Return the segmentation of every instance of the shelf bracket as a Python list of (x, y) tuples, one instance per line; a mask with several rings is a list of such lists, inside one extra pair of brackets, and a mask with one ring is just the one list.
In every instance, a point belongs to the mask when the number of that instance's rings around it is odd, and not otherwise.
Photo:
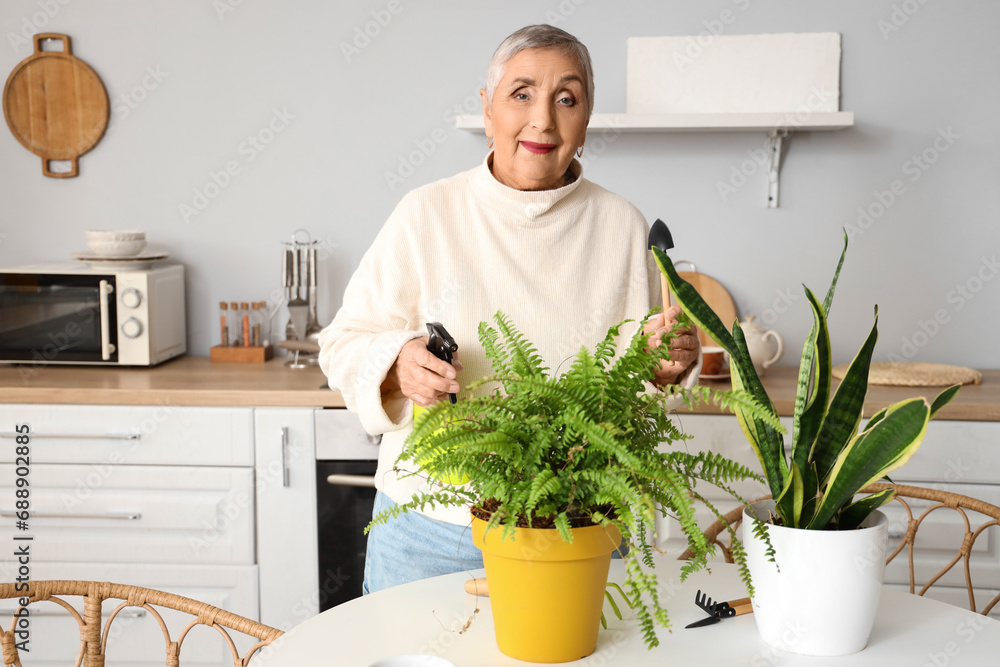
[(780, 168), (783, 143), (784, 138), (788, 137), (790, 132), (785, 128), (777, 128), (769, 131), (766, 150), (768, 154), (767, 173), (767, 185), (768, 189), (767, 198), (767, 208), (778, 208), (778, 203)]

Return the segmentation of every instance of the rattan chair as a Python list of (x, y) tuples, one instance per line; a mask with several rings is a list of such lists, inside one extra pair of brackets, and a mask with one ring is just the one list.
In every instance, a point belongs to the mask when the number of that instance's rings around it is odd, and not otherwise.
[[(0, 599), (16, 599), (28, 596), (28, 605), (42, 601), (50, 601), (63, 607), (74, 617), (80, 627), (81, 644), (75, 663), (76, 667), (104, 667), (110, 628), (116, 617), (125, 607), (140, 607), (156, 619), (165, 638), (165, 666), (174, 667), (179, 665), (181, 646), (191, 629), (198, 625), (203, 625), (216, 629), (229, 646), (235, 667), (245, 667), (256, 652), (282, 635), (281, 631), (235, 614), (195, 600), (164, 592), (140, 587), (102, 582), (53, 580), (49, 581), (30, 581), (28, 592), (18, 591), (15, 583), (0, 583)], [(171, 640), (170, 633), (162, 617), (153, 605), (184, 612), (195, 616), (179, 634), (176, 641)], [(8, 667), (21, 667), (15, 632), (17, 616), (12, 619), (9, 632), (0, 629), (4, 664)], [(242, 657), (227, 629), (234, 630), (259, 640)], [(102, 627), (102, 603), (106, 600), (123, 600), (111, 613)], [(60, 596), (83, 596), (84, 611), (83, 616)], [(20, 604), (15, 613), (21, 610)]]
[[(970, 565), (971, 553), (976, 540), (991, 527), (1000, 525), (1000, 508), (990, 504), (964, 495), (931, 489), (897, 484), (875, 483), (864, 489), (862, 493), (871, 493), (889, 488), (897, 490), (893, 502), (898, 502), (904, 507), (907, 518), (907, 527), (901, 541), (887, 559), (890, 564), (906, 547), (909, 567), (909, 592), (923, 595), (959, 562), (963, 561), (965, 582), (968, 593), (970, 610), (977, 611)], [(914, 563), (914, 545), (918, 529), (933, 512), (951, 510), (960, 515), (965, 527), (964, 537), (952, 560), (933, 576), (917, 592), (916, 587)], [(739, 507), (723, 515), (723, 519), (716, 521), (704, 532), (710, 543), (715, 543), (721, 550), (726, 562), (733, 563), (731, 548), (719, 538), (729, 535), (725, 525), (737, 528), (741, 522), (743, 508)], [(927, 500), (934, 503), (916, 516), (906, 498)], [(974, 529), (966, 510), (974, 511), (989, 518)], [(1000, 601), (999, 593), (982, 610), (982, 615), (988, 615)], [(690, 551), (685, 551), (679, 559), (690, 559)]]

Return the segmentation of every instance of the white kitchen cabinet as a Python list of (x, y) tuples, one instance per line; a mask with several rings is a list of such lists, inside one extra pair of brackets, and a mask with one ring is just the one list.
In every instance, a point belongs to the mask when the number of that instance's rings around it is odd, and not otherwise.
[[(30, 534), (34, 536), (32, 561), (41, 561), (236, 564), (254, 564), (254, 487), (252, 468), (35, 464), (30, 469), (31, 509)], [(0, 542), (11, 543), (17, 532), (14, 523), (14, 465), (0, 463)]]
[[(9, 443), (16, 424), (28, 424), (32, 431), (32, 460), (36, 463), (79, 463), (99, 465), (120, 465), (240, 466), (253, 467), (252, 428), (252, 409), (243, 407), (183, 407), (164, 405), (124, 406), (0, 404), (0, 443)], [(0, 446), (0, 462), (13, 463), (13, 449)]]
[[(260, 621), (261, 591), (267, 589), (265, 623), (286, 627), (315, 613), (316, 575), (313, 408), (259, 410), (256, 433), (254, 407), (0, 405), (0, 514), (10, 514), (15, 500), (15, 461), (12, 434), (18, 423), (30, 426), (31, 550), (32, 578), (103, 580), (165, 590), (197, 599)], [(148, 615), (115, 621), (128, 631), (112, 643), (108, 661), (110, 666), (163, 664), (159, 628)], [(42, 615), (33, 629), (39, 651), (32, 651), (30, 664), (71, 664), (79, 647), (75, 620), (57, 615)], [(182, 664), (218, 667), (232, 664), (227, 645), (214, 629), (196, 628), (182, 650)], [(0, 539), (13, 544), (14, 518), (0, 517)], [(14, 580), (10, 555), (0, 558), (2, 580)], [(280, 446), (283, 429), (287, 436), (286, 447)], [(264, 518), (257, 510), (263, 498)]]
[(257, 408), (254, 415), (256, 463), (257, 519), (257, 562), (260, 569), (260, 622), (285, 630), (317, 614), (319, 607), (319, 588), (318, 577), (314, 408)]
[[(921, 447), (906, 465), (891, 476), (895, 482), (962, 494), (1000, 506), (1000, 422), (984, 422), (936, 420), (931, 422)], [(681, 430), (694, 436), (690, 441), (673, 445), (693, 451), (713, 450), (759, 471), (759, 463), (734, 416), (680, 414), (676, 416)], [(914, 560), (917, 583), (924, 583), (952, 559), (961, 543), (965, 528), (960, 516), (950, 510), (938, 510), (930, 515), (918, 531)], [(994, 527), (980, 536), (972, 553), (972, 577), (980, 607), (1000, 590), (1000, 529)], [(967, 606), (963, 566), (961, 561), (928, 592), (928, 597)], [(679, 555), (685, 547), (679, 525), (673, 520), (660, 520), (658, 524), (657, 547)], [(905, 511), (897, 502), (884, 507), (890, 523), (890, 542), (893, 547), (906, 532)], [(908, 564), (905, 550), (886, 569), (886, 583), (892, 585), (908, 585)], [(701, 486), (698, 490), (723, 513), (739, 505), (718, 489)], [(737, 486), (738, 491), (749, 499), (769, 494), (769, 490), (756, 482)], [(699, 524), (706, 527), (716, 519), (706, 508), (698, 512)], [(916, 499), (908, 499), (916, 518), (930, 503)], [(970, 512), (973, 531), (986, 517)], [(784, 425), (791, 432), (791, 418), (781, 418)], [(999, 604), (992, 614), (1000, 619)]]

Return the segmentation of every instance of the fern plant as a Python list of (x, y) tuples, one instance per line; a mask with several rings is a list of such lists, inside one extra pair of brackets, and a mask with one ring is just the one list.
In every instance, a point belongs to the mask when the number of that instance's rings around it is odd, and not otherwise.
[[(848, 244), (845, 232), (844, 248), (823, 303), (806, 287), (805, 292), (815, 320), (803, 347), (794, 407), (790, 457), (786, 458), (782, 436), (768, 421), (737, 407), (739, 422), (761, 464), (776, 505), (775, 509), (782, 525), (793, 528), (850, 530), (858, 527), (871, 512), (891, 500), (895, 492), (890, 489), (855, 500), (863, 488), (905, 464), (920, 445), (930, 419), (956, 396), (960, 386), (948, 387), (932, 401), (919, 397), (898, 402), (875, 413), (860, 431), (869, 370), (877, 337), (877, 306), (873, 326), (836, 391), (832, 391), (831, 350), (827, 320)], [(654, 247), (654, 257), (683, 311), (731, 355), (732, 386), (746, 388), (774, 419), (778, 416), (753, 366), (741, 326), (735, 321), (730, 332), (694, 288), (680, 277), (668, 256)], [(754, 533), (761, 536), (764, 526), (756, 524)]]
[[(553, 528), (567, 541), (572, 541), (572, 526), (616, 524), (628, 549), (625, 555), (626, 581), (647, 645), (658, 645), (654, 626), (670, 627), (667, 613), (659, 601), (656, 577), (644, 569), (653, 567), (653, 538), (657, 513), (678, 519), (694, 557), (683, 566), (682, 577), (703, 568), (715, 550), (695, 523), (695, 501), (700, 501), (719, 517), (721, 513), (696, 490), (697, 482), (708, 482), (739, 498), (732, 484), (749, 479), (762, 479), (747, 468), (712, 452), (690, 453), (682, 448), (660, 448), (661, 443), (679, 443), (688, 438), (676, 428), (666, 404), (671, 392), (656, 391), (649, 384), (662, 359), (669, 359), (669, 334), (657, 348), (650, 348), (640, 326), (622, 354), (616, 358), (620, 329), (628, 320), (612, 327), (593, 352), (582, 348), (565, 374), (551, 377), (537, 350), (502, 312), (495, 315), (496, 328), (481, 322), (478, 337), (492, 365), (493, 374), (467, 387), (473, 395), (454, 404), (444, 401), (433, 406), (418, 419), (397, 464), (397, 470), (438, 480), (469, 480), (460, 486), (437, 481), (435, 492), (415, 495), (411, 501), (376, 516), (371, 525), (382, 523), (403, 511), (437, 505), (467, 505), (492, 528), (512, 533), (516, 527)], [(780, 430), (778, 420), (741, 391), (715, 392), (698, 387), (684, 394), (687, 401), (712, 401), (731, 410), (737, 408)], [(735, 555), (745, 582), (751, 584), (740, 548)]]

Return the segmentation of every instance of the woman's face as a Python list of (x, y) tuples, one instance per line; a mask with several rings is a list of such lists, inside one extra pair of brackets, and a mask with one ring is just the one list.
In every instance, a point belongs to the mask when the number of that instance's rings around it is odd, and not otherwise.
[(525, 49), (506, 62), (501, 80), (494, 94), (491, 106), (487, 106), (485, 91), (481, 91), (486, 133), (494, 139), (493, 175), (503, 184), (519, 190), (543, 190), (564, 186), (564, 175), (576, 150), (584, 144), (589, 115), (583, 71), (576, 59), (558, 49)]

